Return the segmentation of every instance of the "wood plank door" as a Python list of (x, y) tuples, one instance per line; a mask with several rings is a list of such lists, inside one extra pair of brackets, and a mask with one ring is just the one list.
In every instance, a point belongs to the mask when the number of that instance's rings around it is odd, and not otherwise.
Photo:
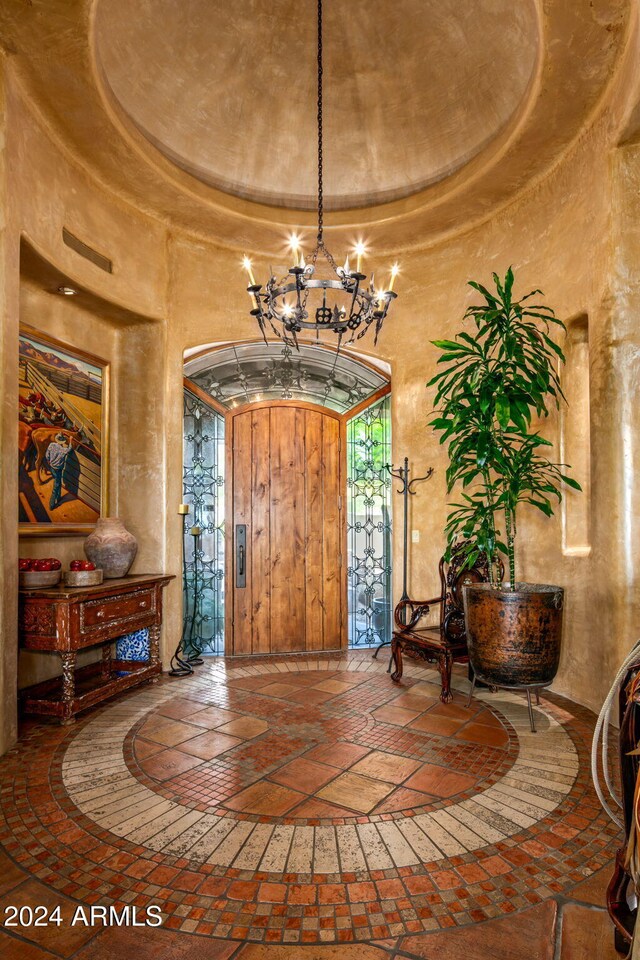
[(228, 434), (229, 496), (227, 516), (231, 518), (228, 541), (227, 592), (227, 648), (232, 655), (262, 654), (337, 649), (346, 646), (346, 581), (343, 477), (342, 418), (326, 408), (286, 402), (254, 405), (231, 415)]

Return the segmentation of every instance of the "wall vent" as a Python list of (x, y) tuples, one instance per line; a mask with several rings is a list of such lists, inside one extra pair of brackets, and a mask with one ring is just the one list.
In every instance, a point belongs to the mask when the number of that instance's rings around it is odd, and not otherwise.
[(93, 263), (98, 267), (106, 272), (113, 273), (113, 264), (111, 260), (82, 241), (63, 226), (62, 234), (64, 243), (76, 252)]

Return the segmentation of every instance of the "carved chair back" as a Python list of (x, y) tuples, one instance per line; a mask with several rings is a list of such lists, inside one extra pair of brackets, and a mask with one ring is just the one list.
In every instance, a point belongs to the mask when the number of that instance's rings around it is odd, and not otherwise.
[(460, 542), (454, 546), (450, 562), (447, 564), (442, 556), (439, 565), (439, 572), (441, 584), (440, 627), (442, 640), (451, 643), (465, 641), (465, 625), (463, 605), (463, 596), (464, 586), (471, 583), (484, 583), (490, 580), (487, 558), (483, 552), (471, 567), (463, 568), (464, 559), (463, 548), (467, 542)]

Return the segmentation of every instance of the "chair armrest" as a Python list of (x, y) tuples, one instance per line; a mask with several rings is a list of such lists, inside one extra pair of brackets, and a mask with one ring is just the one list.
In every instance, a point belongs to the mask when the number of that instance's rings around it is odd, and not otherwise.
[(394, 620), (397, 629), (401, 631), (409, 630), (413, 629), (420, 620), (429, 613), (430, 607), (439, 604), (443, 603), (443, 598), (441, 596), (427, 600), (418, 600), (408, 599), (399, 601), (394, 610)]

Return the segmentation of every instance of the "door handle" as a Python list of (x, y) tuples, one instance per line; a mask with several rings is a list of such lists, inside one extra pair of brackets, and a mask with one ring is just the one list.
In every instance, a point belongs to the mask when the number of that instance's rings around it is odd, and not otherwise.
[(236, 528), (236, 577), (235, 582), (236, 588), (246, 588), (246, 524), (238, 524)]

